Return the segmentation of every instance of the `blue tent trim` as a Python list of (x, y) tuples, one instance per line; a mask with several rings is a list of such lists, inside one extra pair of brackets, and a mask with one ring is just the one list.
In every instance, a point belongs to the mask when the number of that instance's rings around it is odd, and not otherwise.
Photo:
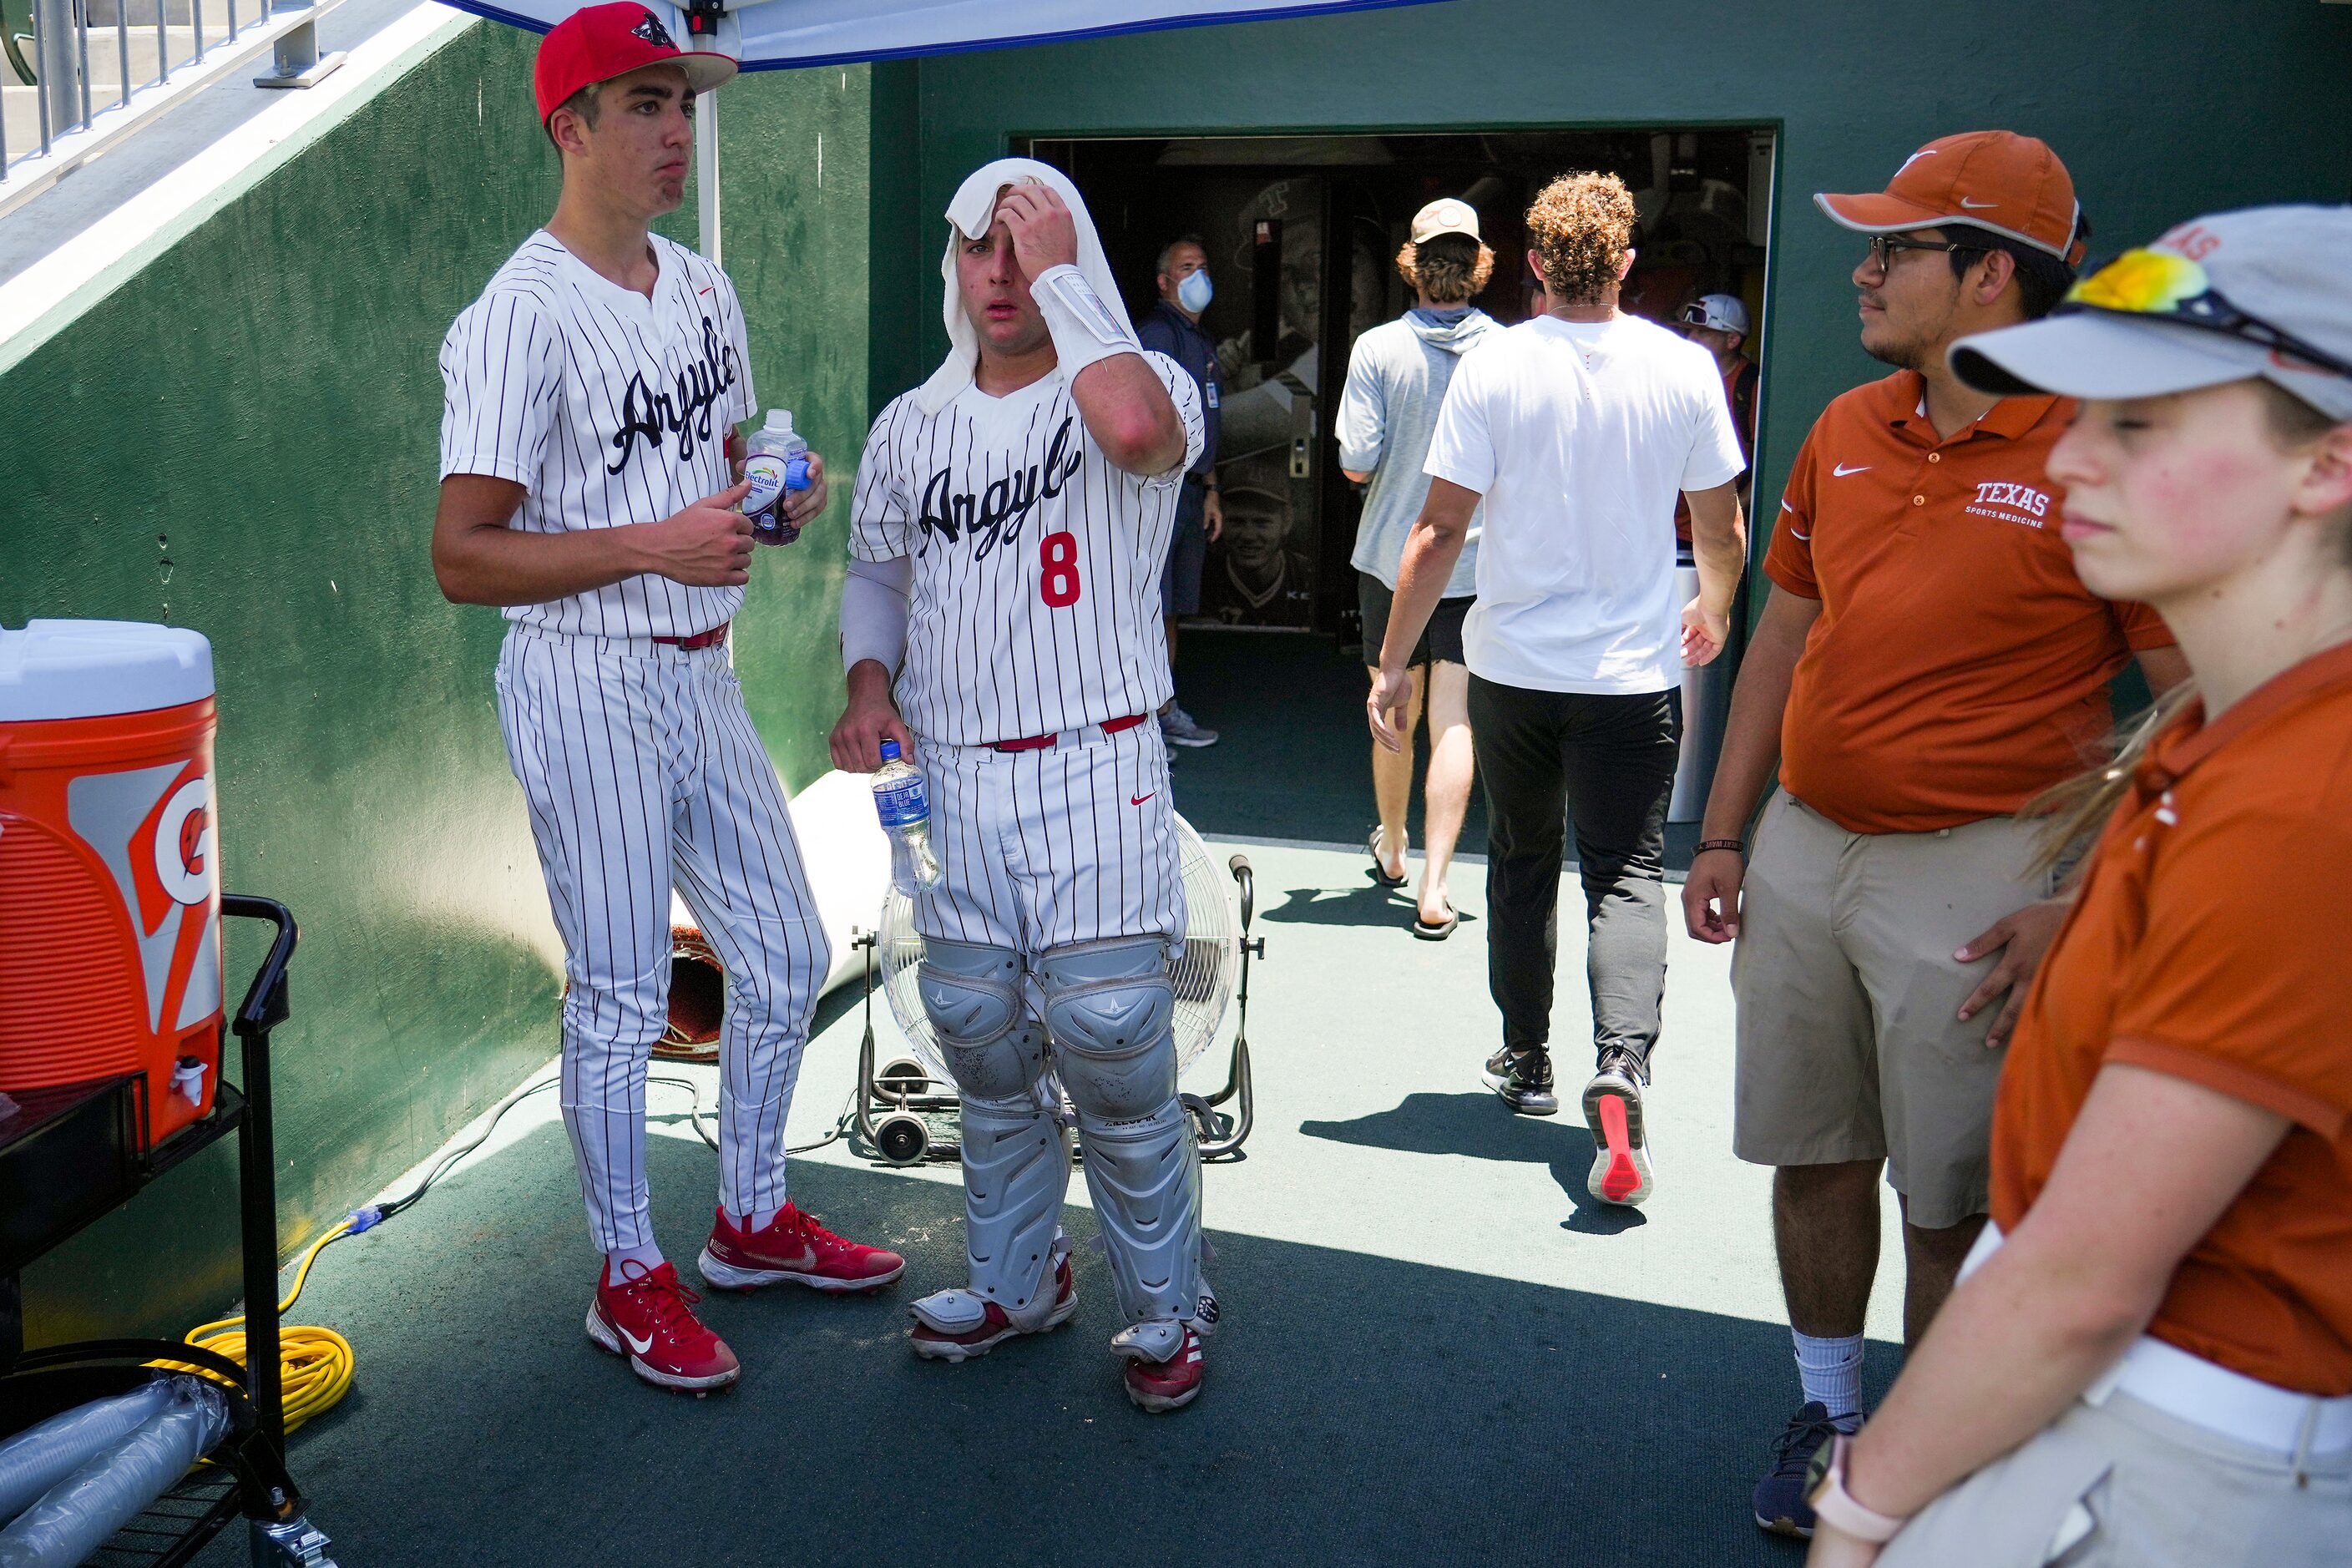
[[(803, 68), (1025, 47), (1051, 43), (1232, 23), (1265, 21), (1441, 3), (1444, 0), (1338, 0), (1334, 3), (1272, 6), (1237, 17), (1228, 11), (1206, 11), (1119, 24), (950, 44), (813, 56), (791, 61), (761, 61), (744, 65), (744, 71)], [(447, 0), (456, 8), (533, 33), (544, 34), (551, 25), (478, 0)]]

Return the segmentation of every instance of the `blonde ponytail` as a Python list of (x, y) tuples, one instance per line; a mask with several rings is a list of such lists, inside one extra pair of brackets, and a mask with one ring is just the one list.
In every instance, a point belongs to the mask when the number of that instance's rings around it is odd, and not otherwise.
[(2023, 807), (2021, 816), (2043, 820), (2031, 869), (2036, 876), (2062, 867), (2080, 868), (2116, 807), (2132, 788), (2135, 774), (2153, 741), (2197, 700), (2194, 681), (2185, 680), (2161, 697), (2119, 738), (2114, 758), (2106, 764), (2051, 787)]

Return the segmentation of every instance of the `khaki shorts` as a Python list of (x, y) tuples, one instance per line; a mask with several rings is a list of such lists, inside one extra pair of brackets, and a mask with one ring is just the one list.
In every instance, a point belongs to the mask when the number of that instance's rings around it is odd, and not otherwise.
[(1998, 1005), (1959, 1022), (1957, 1009), (1998, 960), (1959, 964), (1953, 952), (2004, 916), (2050, 895), (2053, 878), (2025, 874), (2034, 851), (2034, 827), (2003, 817), (1923, 834), (1853, 835), (1781, 792), (1765, 810), (1748, 871), (1733, 972), (1737, 1005), (1736, 1153), (1744, 1161), (1780, 1167), (1884, 1159), (1913, 1226), (1941, 1230), (1988, 1211), (1990, 1119), (2004, 1052), (1985, 1046)]
[(2117, 1393), (2098, 1408), (2078, 1402), (2043, 1431), (1959, 1483), (1916, 1515), (1878, 1558), (1878, 1568), (2312, 1568), (2346, 1562), (2347, 1521), (2352, 1519), (2352, 1451), (2293, 1461), (2216, 1434)]

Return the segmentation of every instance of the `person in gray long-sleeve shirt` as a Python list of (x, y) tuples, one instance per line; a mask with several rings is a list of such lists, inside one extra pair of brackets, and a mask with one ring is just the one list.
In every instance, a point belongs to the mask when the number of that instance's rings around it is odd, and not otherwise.
[[(1418, 301), (1402, 318), (1366, 331), (1355, 343), (1336, 425), (1340, 464), (1349, 479), (1369, 486), (1350, 561), (1358, 574), (1367, 666), (1377, 667), (1406, 539), (1430, 489), (1423, 465), (1455, 364), (1497, 323), (1469, 303), (1490, 277), (1494, 256), (1479, 238), (1475, 211), (1463, 201), (1443, 197), (1417, 213), (1397, 265)], [(1412, 732), (1426, 702), (1432, 750), (1424, 788), (1424, 858), (1413, 933), (1432, 941), (1450, 936), (1457, 919), (1446, 891), (1450, 863), (1466, 810), (1475, 760), (1467, 713), (1468, 676), (1462, 642), (1464, 619), (1474, 599), (1479, 517), (1473, 516), (1469, 538), (1412, 661), (1413, 687), (1402, 753), (1370, 748), (1379, 822), (1368, 842), (1377, 880), (1399, 888), (1406, 881), (1405, 824), (1413, 773)]]

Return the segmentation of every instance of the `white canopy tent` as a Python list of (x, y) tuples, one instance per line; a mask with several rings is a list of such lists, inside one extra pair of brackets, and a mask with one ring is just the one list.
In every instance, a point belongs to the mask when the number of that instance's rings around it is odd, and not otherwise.
[[(683, 47), (716, 50), (739, 59), (745, 70), (795, 68), (1017, 46), (1123, 33), (1432, 3), (1428, 0), (695, 0), (684, 8), (663, 0), (646, 0)], [(706, 95), (697, 110), (697, 164), (702, 250), (715, 262), (720, 256), (719, 186), (715, 95)], [(451, 0), (457, 6), (488, 18), (542, 34), (581, 6), (578, 0)]]

